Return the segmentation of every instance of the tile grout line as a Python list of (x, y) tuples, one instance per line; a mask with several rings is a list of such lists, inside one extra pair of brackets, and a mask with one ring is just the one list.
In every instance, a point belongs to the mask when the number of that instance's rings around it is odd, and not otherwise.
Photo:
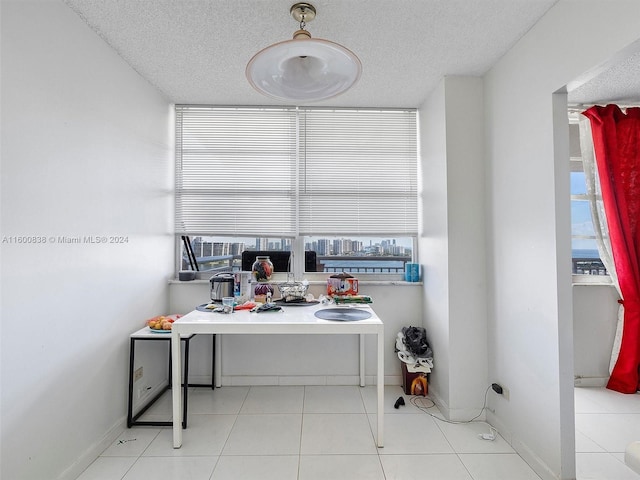
[(224, 450), (226, 447), (234, 427), (235, 426), (243, 406), (247, 398), (248, 398), (251, 387), (250, 387), (242, 399), (239, 406), (238, 411), (234, 414), (235, 416), (234, 420), (232, 423), (228, 433), (218, 455), (218, 458), (215, 464), (210, 478), (212, 477), (223, 455)]
[(297, 473), (296, 478), (299, 480), (301, 472), (301, 463), (303, 434), (305, 418), (305, 404), (307, 392), (307, 386), (303, 386), (303, 393), (301, 413), (302, 417), (300, 427), (300, 437), (298, 453), (298, 460)]
[[(367, 407), (365, 399), (363, 395), (365, 391), (365, 387), (359, 387), (358, 390), (361, 402), (362, 402), (363, 413), (368, 424), (372, 439), (378, 461), (382, 474), (384, 480), (386, 480), (387, 476), (385, 471), (380, 452), (384, 447), (378, 447), (377, 442), (377, 433), (378, 432), (374, 433), (372, 424), (370, 420), (370, 412), (367, 411)], [(376, 403), (376, 419), (379, 414), (385, 415), (384, 402), (383, 403), (383, 409), (382, 413), (378, 412)]]

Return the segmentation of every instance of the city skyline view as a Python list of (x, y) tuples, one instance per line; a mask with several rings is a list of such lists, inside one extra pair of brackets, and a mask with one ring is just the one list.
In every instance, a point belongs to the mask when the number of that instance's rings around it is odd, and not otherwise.
[[(311, 251), (316, 253), (318, 271), (334, 272), (339, 271), (351, 272), (396, 273), (404, 271), (405, 263), (413, 260), (411, 248), (404, 245), (412, 239), (346, 238), (331, 238), (305, 237), (305, 251)], [(181, 269), (193, 268), (194, 261), (201, 270), (236, 270), (241, 268), (240, 261), (243, 252), (248, 251), (292, 251), (293, 240), (286, 238), (269, 238), (263, 237), (253, 238), (240, 238), (197, 236), (189, 239), (189, 244), (192, 251), (187, 253), (184, 240), (181, 246)]]
[[(391, 239), (372, 238), (318, 237), (305, 237), (305, 251), (314, 251), (320, 256), (411, 256), (413, 249), (407, 243), (411, 244), (411, 238)], [(239, 255), (245, 250), (259, 250), (292, 251), (292, 240), (287, 238), (268, 238), (264, 237), (252, 238), (247, 237), (241, 238), (233, 238), (202, 236), (191, 237), (191, 243), (195, 256)]]

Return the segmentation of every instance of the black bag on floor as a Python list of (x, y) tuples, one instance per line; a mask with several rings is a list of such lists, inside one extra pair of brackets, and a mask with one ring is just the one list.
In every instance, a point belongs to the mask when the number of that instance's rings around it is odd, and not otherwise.
[(410, 326), (408, 327), (403, 327), (402, 331), (404, 338), (404, 342), (408, 350), (416, 357), (427, 357), (431, 356), (431, 350), (427, 341), (425, 328)]

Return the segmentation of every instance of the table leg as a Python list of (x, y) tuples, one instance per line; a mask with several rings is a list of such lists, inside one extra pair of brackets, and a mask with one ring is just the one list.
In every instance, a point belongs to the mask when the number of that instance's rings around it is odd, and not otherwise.
[(128, 400), (127, 428), (131, 428), (133, 421), (133, 379), (134, 373), (135, 339), (131, 337), (130, 342), (130, 348), (129, 371)]
[(215, 373), (216, 355), (216, 334), (212, 334), (212, 365), (211, 376), (212, 374), (211, 386), (212, 390), (215, 390), (216, 385), (215, 381), (216, 371)]
[(171, 335), (172, 367), (172, 412), (173, 434), (173, 448), (180, 448), (182, 444), (182, 413), (181, 402), (182, 398), (181, 379), (181, 361), (180, 334), (174, 330)]
[(184, 360), (184, 365), (183, 386), (182, 409), (182, 427), (186, 429), (187, 427), (187, 418), (188, 396), (188, 392), (189, 384), (188, 380), (190, 347), (190, 338), (185, 339)]
[(222, 356), (221, 341), (222, 335), (216, 333), (215, 338), (215, 381), (216, 387), (221, 387), (222, 367), (222, 361), (221, 363)]
[(363, 387), (365, 386), (365, 334), (359, 334), (359, 352), (360, 358), (359, 362), (360, 370), (360, 386)]
[(384, 431), (384, 332), (381, 328), (377, 335), (377, 405), (377, 447), (383, 447), (384, 434), (383, 429)]

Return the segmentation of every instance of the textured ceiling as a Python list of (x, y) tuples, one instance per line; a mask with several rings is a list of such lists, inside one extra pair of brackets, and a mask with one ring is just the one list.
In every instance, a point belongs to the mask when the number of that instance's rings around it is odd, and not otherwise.
[(569, 92), (568, 99), (571, 104), (603, 104), (614, 103), (623, 106), (640, 104), (640, 50), (605, 69), (589, 81)]
[[(322, 0), (313, 2), (318, 16), (306, 26), (313, 37), (328, 39), (342, 44), (356, 53), (362, 61), (363, 73), (359, 82), (347, 93), (316, 105), (367, 107), (418, 107), (445, 75), (483, 75), (558, 0)], [(175, 103), (232, 105), (265, 105), (282, 104), (252, 90), (245, 77), (245, 65), (258, 50), (276, 42), (289, 39), (298, 26), (288, 13), (293, 0), (63, 0), (137, 71)]]
[[(367, 107), (419, 107), (442, 78), (447, 75), (481, 76), (526, 33), (558, 0), (313, 0), (318, 16), (306, 26), (313, 36), (338, 42), (355, 52), (363, 62), (363, 74), (359, 81), (349, 92), (316, 105)], [(289, 39), (298, 26), (288, 13), (295, 0), (63, 0), (72, 9), (137, 71), (175, 103), (231, 105), (270, 105), (283, 103), (259, 94), (249, 86), (244, 73), (247, 62), (259, 50), (274, 43)], [(609, 103), (640, 104), (640, 52), (617, 60), (569, 92), (569, 102), (575, 104)]]

